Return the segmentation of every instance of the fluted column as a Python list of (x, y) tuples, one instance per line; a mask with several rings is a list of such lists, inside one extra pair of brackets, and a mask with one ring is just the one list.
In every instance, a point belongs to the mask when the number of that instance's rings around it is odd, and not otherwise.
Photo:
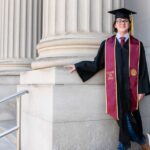
[(43, 27), (42, 38), (40, 42), (37, 47), (38, 52), (38, 56), (37, 61), (32, 63), (32, 68), (34, 69), (52, 66), (62, 65), (76, 61), (77, 61), (77, 58), (85, 59), (85, 57), (93, 57), (96, 53), (100, 43), (104, 39), (112, 34), (112, 15), (108, 14), (107, 11), (121, 7), (124, 5), (123, 0), (114, 0), (116, 1), (108, 0), (43, 0)]
[(31, 65), (31, 61), (36, 57), (36, 46), (39, 41), (41, 37), (41, 24), (42, 18), (41, 20), (42, 6), (42, 0), (0, 0), (0, 72), (7, 71), (20, 71), (24, 70), (29, 69)]

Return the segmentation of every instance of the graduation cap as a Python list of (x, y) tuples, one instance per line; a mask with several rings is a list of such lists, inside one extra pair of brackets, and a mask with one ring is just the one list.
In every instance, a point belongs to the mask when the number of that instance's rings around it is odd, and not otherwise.
[(108, 11), (108, 13), (110, 13), (114, 15), (115, 15), (115, 19), (118, 18), (124, 18), (129, 19), (130, 17), (130, 15), (135, 14), (136, 14), (136, 12), (129, 10), (125, 8), (119, 8), (121, 9), (111, 10), (113, 11)]
[(120, 18), (129, 19), (131, 22), (131, 32), (132, 36), (134, 32), (134, 27), (133, 14), (136, 14), (136, 12), (129, 10), (125, 8), (119, 8), (121, 9), (111, 10), (113, 11), (108, 11), (108, 13), (115, 15), (115, 19)]

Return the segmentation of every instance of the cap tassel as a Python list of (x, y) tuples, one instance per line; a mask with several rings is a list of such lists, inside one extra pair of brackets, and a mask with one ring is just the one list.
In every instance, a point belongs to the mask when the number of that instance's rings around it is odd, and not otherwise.
[(131, 24), (131, 35), (134, 35), (134, 22), (133, 15), (130, 16)]

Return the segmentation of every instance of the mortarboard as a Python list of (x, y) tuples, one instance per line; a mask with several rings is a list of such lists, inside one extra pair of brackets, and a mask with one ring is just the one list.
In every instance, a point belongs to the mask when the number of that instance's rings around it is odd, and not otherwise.
[(108, 13), (110, 13), (114, 15), (115, 15), (115, 19), (118, 18), (124, 18), (132, 20), (131, 21), (131, 33), (133, 36), (134, 32), (134, 27), (133, 14), (136, 14), (136, 12), (129, 10), (125, 8), (119, 8), (121, 9), (111, 10), (113, 11), (108, 11)]
[(119, 8), (121, 9), (111, 10), (113, 11), (108, 11), (108, 13), (110, 13), (114, 15), (115, 15), (115, 19), (118, 18), (125, 18), (129, 19), (130, 17), (130, 15), (135, 14), (136, 14), (136, 12), (129, 10), (125, 8)]

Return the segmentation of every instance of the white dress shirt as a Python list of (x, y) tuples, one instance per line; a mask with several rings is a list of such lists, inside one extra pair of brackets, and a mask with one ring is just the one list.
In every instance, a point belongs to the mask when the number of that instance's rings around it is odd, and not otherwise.
[[(121, 44), (121, 38), (120, 40), (121, 35), (118, 33), (117, 32), (116, 37)], [(127, 41), (129, 37), (129, 33), (127, 33), (123, 36), (125, 37), (125, 43)]]

